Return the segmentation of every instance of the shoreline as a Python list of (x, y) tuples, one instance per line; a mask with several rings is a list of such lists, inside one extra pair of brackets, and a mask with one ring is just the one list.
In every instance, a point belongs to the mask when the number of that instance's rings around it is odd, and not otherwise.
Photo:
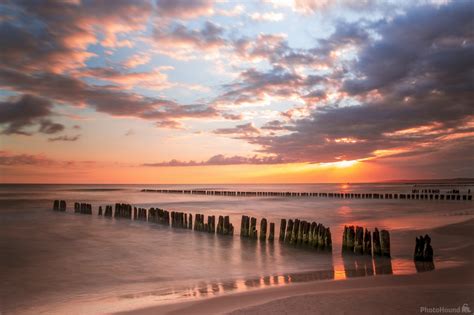
[[(474, 294), (469, 293), (474, 291), (474, 239), (473, 235), (474, 219), (469, 219), (460, 223), (442, 226), (426, 231), (431, 235), (436, 235), (437, 245), (435, 249), (439, 255), (461, 258), (465, 263), (459, 266), (437, 269), (432, 271), (406, 275), (385, 275), (349, 278), (342, 280), (320, 280), (275, 287), (270, 287), (240, 292), (230, 293), (198, 300), (179, 302), (114, 313), (118, 315), (179, 314), (250, 314), (321, 313), (336, 312), (367, 313), (369, 309), (377, 305), (381, 306), (381, 313), (420, 313), (420, 307), (457, 307), (466, 303), (474, 309)], [(449, 236), (455, 236), (457, 244), (453, 244)], [(418, 231), (411, 231), (407, 234), (414, 234)], [(357, 309), (352, 308), (357, 304)]]

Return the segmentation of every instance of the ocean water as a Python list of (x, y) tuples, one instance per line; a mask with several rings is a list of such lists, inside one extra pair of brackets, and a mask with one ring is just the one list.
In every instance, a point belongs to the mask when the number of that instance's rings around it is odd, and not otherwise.
[[(182, 300), (201, 298), (245, 290), (323, 279), (343, 280), (355, 276), (382, 276), (417, 272), (412, 259), (414, 239), (407, 239), (407, 231), (416, 230), (421, 234), (428, 229), (474, 217), (473, 201), (388, 200), (263, 197), (240, 197), (147, 193), (140, 189), (191, 189), (263, 191), (336, 192), (411, 192), (413, 184), (319, 184), (315, 185), (0, 185), (0, 314), (99, 314)], [(285, 244), (253, 241), (239, 238), (240, 220), (242, 214), (263, 218), (275, 223), (276, 238), (278, 238), (280, 218), (295, 218), (322, 223), (332, 229), (333, 253), (294, 247)], [(97, 216), (97, 207), (122, 202), (145, 208), (158, 207), (163, 209), (210, 215), (229, 215), (237, 233), (231, 237), (170, 228), (152, 223), (122, 219), (116, 219)], [(343, 225), (360, 225), (372, 230), (376, 227), (389, 230), (391, 234), (392, 259), (376, 261), (365, 258), (341, 256), (341, 240)], [(73, 202), (92, 203), (94, 216), (73, 214)], [(64, 213), (51, 211), (53, 199), (67, 200), (68, 210)], [(459, 263), (450, 257), (436, 256), (436, 269)], [(464, 193), (473, 186), (454, 187)], [(442, 191), (452, 190), (454, 186), (439, 186)]]

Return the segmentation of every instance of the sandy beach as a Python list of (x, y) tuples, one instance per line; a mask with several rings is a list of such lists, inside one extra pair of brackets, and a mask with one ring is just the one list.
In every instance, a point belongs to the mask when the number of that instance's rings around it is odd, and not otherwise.
[[(462, 262), (451, 267), (409, 275), (390, 275), (355, 278), (344, 280), (325, 280), (224, 295), (196, 301), (164, 305), (119, 313), (115, 315), (182, 314), (326, 314), (330, 313), (345, 314), (372, 314), (376, 309), (378, 314), (410, 314), (431, 313), (467, 311), (466, 305), (473, 312), (474, 308), (474, 239), (473, 234), (474, 218), (464, 222), (441, 227), (427, 231), (435, 241), (435, 254), (450, 257), (455, 262)], [(407, 231), (404, 236), (407, 242), (413, 242), (419, 231)]]

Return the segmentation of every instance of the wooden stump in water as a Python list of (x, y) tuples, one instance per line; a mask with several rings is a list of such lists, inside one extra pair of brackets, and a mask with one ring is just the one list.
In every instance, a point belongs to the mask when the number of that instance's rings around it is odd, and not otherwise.
[(366, 229), (365, 230), (364, 236), (364, 240), (363, 253), (366, 255), (371, 255), (372, 253), (371, 235), (371, 232)]
[(347, 247), (348, 232), (348, 228), (349, 227), (345, 226), (344, 227), (342, 239), (342, 252), (347, 251), (348, 248)]
[(300, 225), (300, 220), (296, 218), (293, 224), (293, 231), (292, 229), (290, 244), (295, 244), (297, 243), (299, 227)]
[(274, 239), (275, 227), (275, 223), (271, 222), (270, 225), (268, 240), (271, 241), (275, 240)]
[(349, 228), (348, 226), (347, 237), (347, 243), (346, 241), (347, 246), (347, 250), (352, 252), (354, 251), (355, 239), (355, 231), (354, 226), (350, 226)]
[(380, 232), (381, 250), (382, 256), (389, 257), (391, 256), (390, 251), (390, 236), (388, 231), (386, 230), (381, 230)]
[(328, 228), (325, 229), (325, 239), (324, 237), (325, 245), (325, 250), (331, 251), (332, 249), (332, 238), (329, 226)]
[(313, 229), (312, 237), (312, 241), (311, 246), (315, 248), (318, 248), (319, 244), (319, 240), (318, 236), (319, 230), (319, 223), (318, 225), (315, 221), (315, 225)]
[(264, 218), (261, 219), (260, 232), (260, 239), (261, 241), (265, 241), (266, 240), (267, 228), (267, 220)]
[(256, 222), (257, 222), (256, 218), (252, 217), (250, 221), (250, 228), (249, 237), (252, 239), (257, 239), (257, 235)]
[(59, 211), (63, 211), (62, 212), (66, 211), (66, 202), (64, 200), (60, 200), (59, 205)]
[(192, 214), (189, 214), (188, 225), (188, 229), (191, 229), (192, 231), (193, 227), (193, 218)]
[(380, 234), (377, 228), (376, 227), (374, 233), (373, 231), (372, 248), (372, 252), (374, 256), (380, 256), (382, 255), (381, 248), (380, 238)]
[(289, 219), (286, 231), (285, 240), (286, 243), (290, 243), (291, 241), (291, 239), (293, 228), (294, 223), (292, 219)]
[(310, 233), (311, 224), (309, 222), (305, 221), (303, 235), (303, 239), (302, 243), (304, 244), (308, 244), (309, 240), (309, 231)]
[(99, 206), (98, 213), (99, 216), (102, 216), (103, 214), (103, 210), (101, 206)]
[(326, 229), (325, 229), (324, 225), (320, 224), (318, 226), (318, 249), (322, 250), (323, 249), (325, 248)]
[(223, 234), (224, 218), (223, 216), (219, 216), (218, 219), (217, 230), (217, 234)]
[(355, 234), (354, 247), (354, 253), (357, 254), (362, 254), (363, 252), (363, 241), (364, 231), (362, 227), (356, 226)]
[(286, 221), (286, 219), (281, 219), (280, 229), (279, 240), (280, 242), (284, 242), (285, 238)]
[(223, 233), (224, 235), (228, 235), (229, 234), (230, 226), (230, 220), (229, 216), (225, 216), (224, 218)]
[(53, 205), (53, 210), (58, 211), (59, 211), (59, 200), (54, 200)]
[(241, 225), (240, 236), (243, 237), (248, 237), (247, 223), (248, 217), (249, 216), (243, 215), (242, 214)]

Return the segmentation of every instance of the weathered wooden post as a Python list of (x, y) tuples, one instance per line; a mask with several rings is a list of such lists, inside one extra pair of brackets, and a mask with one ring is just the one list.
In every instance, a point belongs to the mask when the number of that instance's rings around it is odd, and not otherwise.
[(249, 217), (245, 215), (242, 215), (241, 226), (240, 236), (243, 237), (248, 237), (249, 235), (248, 227), (249, 225)]
[(285, 242), (288, 243), (292, 242), (291, 241), (291, 238), (294, 224), (292, 219), (289, 219), (288, 222), (285, 238)]
[(286, 223), (286, 219), (281, 219), (280, 229), (279, 240), (280, 242), (284, 242), (285, 236)]
[(103, 211), (101, 206), (99, 206), (98, 213), (99, 216), (102, 216), (103, 215)]
[(269, 241), (273, 241), (274, 239), (275, 227), (275, 223), (271, 222), (270, 225), (270, 227), (268, 239)]
[(264, 241), (266, 240), (267, 228), (267, 220), (264, 218), (261, 219), (260, 232), (260, 241)]
[(62, 212), (66, 211), (66, 202), (64, 200), (60, 200), (59, 207), (59, 211), (63, 211)]
[(299, 225), (297, 237), (297, 244), (302, 244), (303, 242), (304, 236), (305, 224), (306, 226), (306, 221), (302, 220)]
[(330, 229), (329, 227), (325, 229), (325, 249), (329, 251), (333, 250), (332, 249), (332, 239)]
[(318, 248), (319, 244), (318, 234), (319, 232), (319, 224), (318, 224), (315, 222), (314, 221), (315, 225), (313, 228), (312, 237), (312, 241), (311, 246), (315, 248)]
[(386, 230), (381, 230), (380, 232), (381, 250), (382, 256), (388, 257), (392, 256), (390, 254), (390, 239), (389, 232)]
[(375, 228), (375, 230), (372, 235), (373, 236), (372, 245), (372, 251), (374, 256), (381, 256), (382, 252), (381, 251), (380, 234), (377, 228)]
[(54, 200), (53, 205), (53, 209), (54, 211), (58, 211), (59, 209), (59, 200)]
[(189, 214), (188, 223), (188, 229), (191, 229), (192, 231), (193, 227), (193, 217), (191, 213)]
[(305, 221), (303, 235), (303, 239), (302, 243), (304, 244), (308, 244), (309, 239), (309, 235), (311, 224), (309, 222)]
[(228, 235), (233, 236), (234, 232), (234, 227), (231, 222), (230, 224), (229, 222), (229, 230)]
[(293, 231), (292, 229), (290, 244), (295, 244), (297, 243), (298, 233), (299, 229), (300, 221), (299, 219), (295, 219), (293, 226)]
[(318, 227), (318, 249), (320, 249), (321, 250), (325, 248), (325, 238), (326, 230), (324, 226), (325, 225), (319, 224)]
[(216, 229), (217, 233), (218, 234), (223, 234), (224, 218), (223, 216), (219, 216), (218, 218), (217, 231)]
[(364, 236), (364, 240), (363, 253), (366, 255), (371, 255), (372, 251), (371, 238), (371, 232), (366, 229), (365, 230)]
[(354, 253), (357, 254), (362, 254), (363, 252), (363, 240), (364, 232), (362, 227), (356, 226), (355, 236), (354, 245)]
[(74, 204), (74, 211), (75, 213), (79, 213), (80, 211), (80, 204), (76, 202)]
[(250, 228), (249, 237), (252, 239), (257, 239), (257, 235), (256, 222), (257, 222), (256, 218), (252, 217), (251, 216), (250, 224)]
[(346, 226), (344, 226), (343, 234), (342, 239), (342, 252), (347, 251), (347, 247), (348, 231), (348, 227)]
[(224, 219), (223, 233), (224, 235), (228, 235), (229, 234), (230, 222), (229, 216), (225, 216)]
[(352, 252), (354, 251), (355, 241), (355, 230), (354, 226), (350, 226), (348, 229), (348, 233), (347, 235), (348, 237), (347, 242), (347, 246), (348, 250)]

